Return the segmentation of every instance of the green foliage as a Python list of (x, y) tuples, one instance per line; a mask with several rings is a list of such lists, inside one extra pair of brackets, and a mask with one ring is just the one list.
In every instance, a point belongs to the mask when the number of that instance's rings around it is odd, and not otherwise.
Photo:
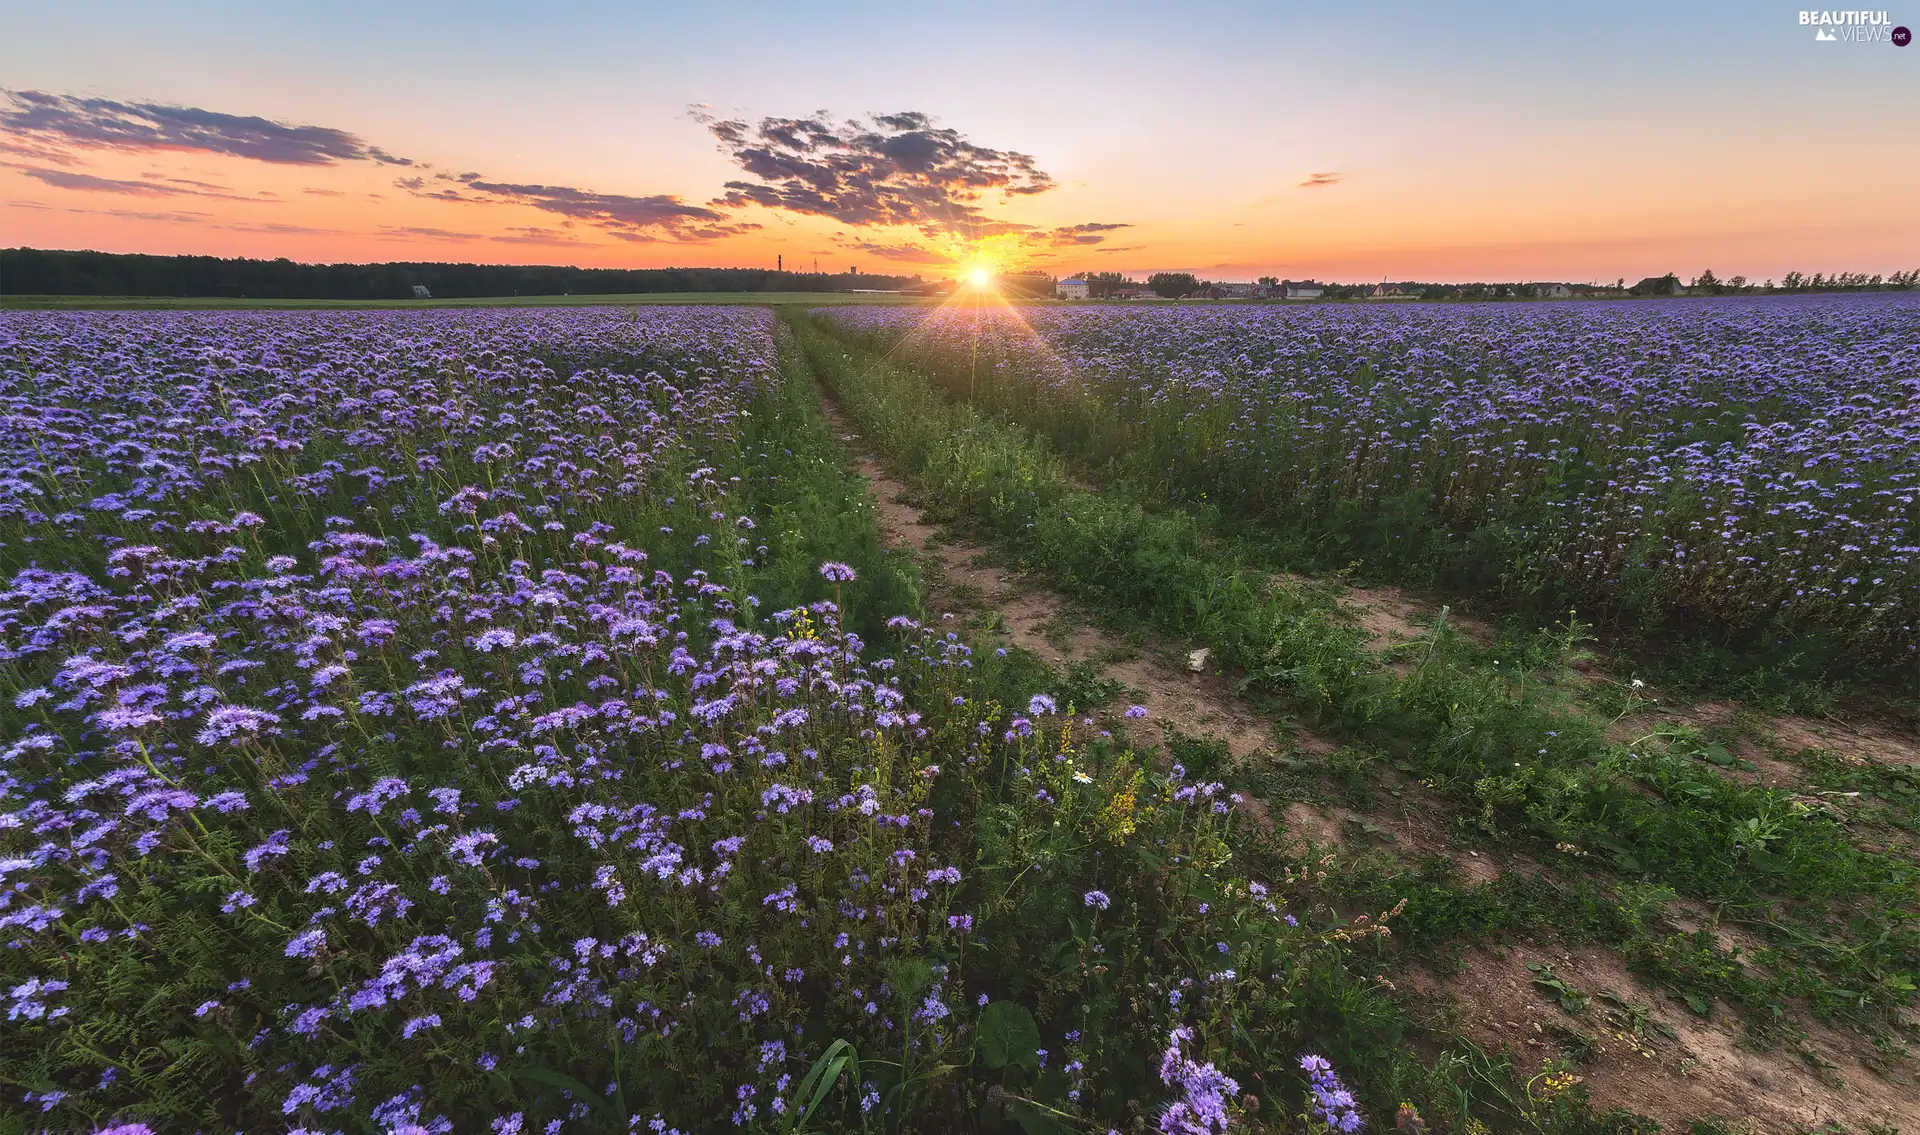
[(1023, 1006), (1010, 1001), (991, 1002), (981, 1013), (977, 1027), (976, 1047), (979, 1057), (989, 1069), (999, 1070), (1013, 1065), (1038, 1070), (1038, 1051), (1041, 1039), (1039, 1030), (1031, 1012)]
[[(1743, 914), (1770, 943), (1764, 974), (1702, 967), (1660, 943), (1654, 909), (1638, 899), (1631, 918), (1602, 917), (1609, 938), (1634, 952), (1647, 972), (1681, 989), (1726, 989), (1748, 1010), (1769, 1018), (1791, 989), (1817, 1009), (1873, 1029), (1895, 1028), (1920, 962), (1920, 928), (1904, 913), (1920, 870), (1906, 857), (1858, 847), (1828, 809), (1810, 805), (1786, 789), (1747, 784), (1727, 775), (1741, 768), (1723, 742), (1671, 730), (1624, 748), (1607, 740), (1605, 726), (1562, 692), (1567, 675), (1586, 662), (1587, 628), (1575, 621), (1480, 648), (1441, 619), (1424, 642), (1406, 650), (1404, 671), (1389, 670), (1322, 598), (1255, 572), (1208, 536), (1188, 508), (1143, 509), (1121, 489), (1095, 492), (1076, 485), (1046, 436), (942, 395), (938, 377), (850, 353), (832, 334), (803, 325), (798, 333), (825, 380), (865, 429), (961, 521), (996, 539), (1028, 568), (1091, 605), (1140, 620), (1179, 640), (1210, 646), (1250, 692), (1275, 696), (1322, 732), (1346, 741), (1350, 791), (1373, 779), (1356, 761), (1388, 759), (1461, 805), (1469, 823), (1494, 839), (1524, 840), (1658, 888)], [(1004, 382), (998, 389), (1025, 421), (1054, 422), (1048, 409)], [(1089, 426), (1110, 410), (1089, 399), (1078, 421)], [(1273, 784), (1280, 767), (1235, 774)], [(1203, 414), (1181, 426), (1200, 436), (1209, 428)], [(1624, 682), (1618, 714), (1634, 708), (1632, 692)], [(1049, 431), (1071, 449), (1082, 445), (1070, 431)]]

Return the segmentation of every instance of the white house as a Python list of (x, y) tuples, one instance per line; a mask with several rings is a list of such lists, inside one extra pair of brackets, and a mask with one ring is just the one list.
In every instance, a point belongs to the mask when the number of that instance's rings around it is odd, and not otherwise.
[(1285, 289), (1285, 298), (1291, 300), (1309, 300), (1321, 298), (1325, 290), (1317, 284), (1307, 283), (1298, 284), (1288, 283)]
[(1075, 300), (1081, 300), (1090, 298), (1090, 289), (1088, 284), (1084, 279), (1072, 278), (1059, 281), (1057, 288), (1057, 293), (1060, 299)]
[(423, 300), (432, 298), (428, 286), (417, 284), (412, 286), (413, 295), (415, 299)]

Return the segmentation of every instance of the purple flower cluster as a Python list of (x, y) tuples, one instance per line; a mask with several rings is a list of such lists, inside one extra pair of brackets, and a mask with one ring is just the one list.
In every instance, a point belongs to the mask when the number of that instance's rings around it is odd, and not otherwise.
[(1312, 1117), (1327, 1125), (1330, 1129), (1350, 1134), (1364, 1127), (1364, 1119), (1351, 1092), (1344, 1087), (1328, 1061), (1321, 1057), (1309, 1054), (1301, 1058), (1300, 1066), (1310, 1077), (1309, 1089), (1312, 1097), (1309, 1107)]
[(1107, 418), (1134, 423), (1129, 449), (1151, 455), (1157, 474), (1216, 505), (1311, 525), (1410, 502), (1453, 531), (1505, 525), (1504, 543), (1527, 551), (1512, 570), (1567, 585), (1591, 604), (1631, 603), (1652, 582), (1668, 605), (1702, 619), (1739, 626), (1769, 623), (1837, 631), (1859, 647), (1905, 662), (1920, 645), (1920, 298), (1906, 292), (1842, 297), (1704, 299), (1662, 304), (1622, 303), (1190, 308), (832, 308), (817, 314), (851, 334), (893, 343), (917, 357), (1016, 376), (1025, 403), (1093, 401)]
[(1160, 1080), (1178, 1094), (1163, 1110), (1158, 1120), (1158, 1130), (1169, 1135), (1225, 1135), (1229, 1128), (1232, 1097), (1239, 1089), (1238, 1083), (1222, 1073), (1211, 1063), (1199, 1064), (1182, 1051), (1182, 1044), (1194, 1040), (1191, 1029), (1181, 1026), (1172, 1031), (1159, 1068)]
[[(961, 817), (984, 800), (1036, 831), (1075, 830), (1111, 798), (1068, 779), (1100, 758), (1073, 746), (1052, 697), (1033, 695), (1011, 729), (982, 695), (966, 642), (896, 617), (883, 653), (842, 624), (854, 567), (789, 568), (808, 546), (776, 524), (767, 469), (798, 475), (757, 407), (778, 378), (774, 321), (760, 310), (660, 308), (622, 311), (0, 316), (0, 658), (19, 685), (0, 707), (0, 976), (9, 1021), (0, 1049), (60, 1130), (99, 1116), (150, 1116), (149, 1078), (118, 1074), (161, 1045), (195, 1044), (203, 1062), (180, 1061), (173, 1096), (210, 1081), (245, 1085), (225, 1106), (253, 1128), (530, 1131), (575, 1118), (579, 1102), (536, 1106), (504, 1069), (562, 1068), (608, 1094), (622, 1075), (628, 1100), (647, 1097), (684, 1128), (708, 1123), (684, 1077), (717, 1075), (743, 1123), (791, 1113), (795, 1083), (835, 1035), (870, 1053), (964, 1045), (990, 959), (1018, 954), (989, 912), (1006, 885)], [(1171, 863), (1231, 822), (1220, 788), (1154, 776), (1137, 801)], [(902, 964), (972, 951), (985, 959), (896, 997)], [(129, 1010), (125, 974), (168, 999)]]

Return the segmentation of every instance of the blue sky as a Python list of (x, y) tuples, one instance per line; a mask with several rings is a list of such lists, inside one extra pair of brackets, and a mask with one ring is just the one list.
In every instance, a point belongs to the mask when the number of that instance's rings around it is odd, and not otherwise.
[[(1096, 244), (989, 249), (1063, 270), (1189, 268), (1209, 273), (1586, 279), (1669, 271), (1895, 270), (1920, 262), (1913, 107), (1920, 106), (1920, 47), (1815, 43), (1792, 6), (1773, 4), (1444, 5), (990, 4), (935, 9), (893, 5), (569, 5), (562, 11), (496, 4), (28, 4), (0, 1), (0, 88), (201, 109), (337, 129), (444, 171), (477, 171), (500, 181), (707, 204), (742, 170), (687, 109), (704, 103), (722, 120), (919, 111), (981, 146), (1031, 155), (1054, 182), (1049, 191), (980, 206), (1040, 234), (1090, 222), (1120, 226)], [(9, 242), (325, 258), (442, 256), (617, 263), (757, 263), (774, 251), (858, 263), (860, 249), (969, 251), (928, 236), (756, 205), (724, 210), (745, 231), (611, 240), (576, 218), (553, 230), (526, 200), (449, 204), (395, 192), (387, 169), (329, 170), (323, 185), (229, 155), (82, 149), (72, 154), (107, 182), (162, 175), (247, 190), (262, 202), (157, 213), (111, 200), (112, 190), (55, 187), (12, 164), (0, 169)], [(552, 246), (473, 246), (514, 226), (554, 232)], [(1920, 25), (1918, 4), (1892, 19)]]

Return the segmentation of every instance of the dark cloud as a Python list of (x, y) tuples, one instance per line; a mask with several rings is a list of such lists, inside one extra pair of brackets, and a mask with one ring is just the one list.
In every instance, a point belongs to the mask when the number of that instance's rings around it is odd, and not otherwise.
[(722, 150), (754, 180), (729, 181), (713, 205), (734, 208), (750, 205), (828, 217), (851, 226), (912, 226), (929, 235), (951, 234), (969, 238), (1031, 231), (1032, 226), (989, 218), (979, 206), (987, 194), (1030, 195), (1052, 190), (1054, 182), (1027, 154), (983, 146), (915, 111), (833, 122), (825, 111), (806, 118), (764, 118), (752, 125), (741, 119), (721, 120), (697, 108), (692, 113), (720, 144)]
[(324, 197), (340, 197), (345, 195), (343, 191), (329, 189), (309, 187), (302, 190), (303, 194)]
[(454, 202), (491, 204), (508, 203), (524, 205), (595, 226), (623, 240), (642, 242), (665, 239), (688, 242), (714, 240), (760, 228), (758, 224), (736, 221), (717, 209), (688, 203), (673, 195), (637, 196), (605, 193), (571, 187), (487, 181), (480, 173), (467, 173), (401, 178), (394, 185), (420, 197)]
[(327, 165), (345, 161), (367, 161), (397, 165), (414, 164), (368, 144), (354, 134), (334, 128), (281, 123), (261, 117), (233, 115), (191, 107), (48, 94), (44, 92), (0, 89), (7, 105), (0, 105), (0, 129), (46, 147), (106, 148), (141, 151), (164, 150), (202, 151), (282, 164)]
[(1307, 179), (1299, 183), (1300, 187), (1311, 188), (1319, 188), (1333, 185), (1339, 183), (1342, 179), (1342, 175), (1337, 172), (1329, 171), (1311, 173)]

